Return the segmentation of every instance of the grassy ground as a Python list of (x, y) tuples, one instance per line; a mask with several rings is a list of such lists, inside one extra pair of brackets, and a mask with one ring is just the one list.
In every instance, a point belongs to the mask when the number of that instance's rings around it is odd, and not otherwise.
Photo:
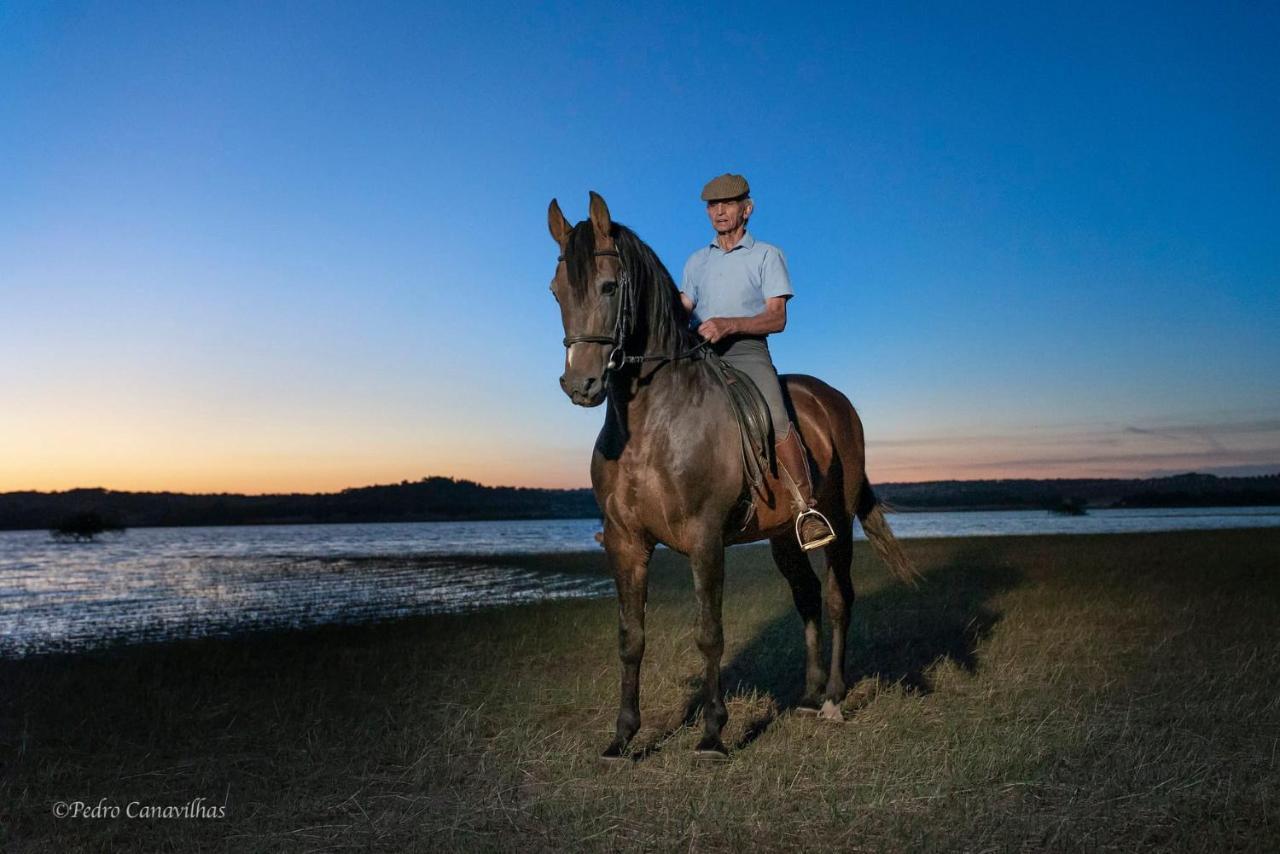
[[(109, 653), (0, 662), (0, 847), (21, 850), (478, 850), (753, 849), (870, 850), (1278, 850), (1280, 839), (1280, 530), (1074, 537), (1038, 537), (912, 541), (906, 547), (928, 578), (918, 593), (893, 585), (862, 543), (854, 565), (860, 596), (854, 617), (848, 723), (838, 725), (787, 713), (801, 686), (800, 623), (764, 548), (731, 550), (725, 608), (732, 759), (721, 765), (696, 764), (691, 754), (699, 731), (689, 711), (699, 669), (687, 564), (669, 553), (655, 559), (638, 760), (619, 769), (598, 764), (616, 710), (615, 607), (611, 600), (555, 603), (468, 615), (116, 650)], [(226, 817), (201, 820), (54, 819), (54, 802), (184, 804), (199, 796), (226, 809)], [(602, 555), (541, 558), (547, 566), (596, 571)]]

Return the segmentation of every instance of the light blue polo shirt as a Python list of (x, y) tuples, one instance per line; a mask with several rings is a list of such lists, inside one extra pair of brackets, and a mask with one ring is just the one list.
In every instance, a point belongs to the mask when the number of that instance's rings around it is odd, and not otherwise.
[(769, 297), (790, 297), (794, 295), (783, 254), (777, 246), (755, 239), (748, 231), (732, 250), (725, 252), (714, 242), (694, 252), (687, 261), (683, 273), (681, 291), (694, 301), (694, 323), (698, 324), (715, 317), (749, 317), (761, 313)]

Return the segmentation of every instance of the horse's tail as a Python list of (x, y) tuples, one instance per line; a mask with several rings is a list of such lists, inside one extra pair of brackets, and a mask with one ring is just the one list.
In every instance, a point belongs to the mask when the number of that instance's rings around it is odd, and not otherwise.
[(922, 577), (906, 554), (892, 531), (884, 514), (883, 505), (875, 494), (868, 479), (864, 475), (857, 498), (856, 514), (874, 550), (900, 581), (917, 588)]

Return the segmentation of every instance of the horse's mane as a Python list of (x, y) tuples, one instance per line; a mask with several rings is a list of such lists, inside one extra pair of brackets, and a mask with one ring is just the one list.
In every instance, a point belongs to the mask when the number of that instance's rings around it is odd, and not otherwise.
[[(629, 227), (613, 221), (611, 235), (620, 255), (620, 260), (632, 277), (636, 300), (636, 336), (639, 341), (648, 341), (649, 353), (665, 353), (673, 356), (696, 345), (700, 339), (689, 329), (690, 317), (684, 307), (672, 277), (656, 254)], [(570, 287), (581, 293), (595, 277), (595, 246), (594, 229), (590, 220), (581, 222), (573, 229), (564, 250)]]

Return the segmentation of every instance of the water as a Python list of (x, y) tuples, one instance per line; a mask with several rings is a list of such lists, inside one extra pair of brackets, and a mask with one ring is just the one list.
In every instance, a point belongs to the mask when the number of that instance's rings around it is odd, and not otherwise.
[[(602, 575), (553, 572), (485, 560), (494, 556), (599, 550), (594, 538), (599, 522), (575, 520), (136, 529), (84, 545), (53, 541), (46, 532), (0, 532), (0, 656), (88, 648), (107, 644), (226, 634), (253, 628), (304, 627), (555, 599), (612, 596), (612, 582)], [(1083, 517), (1056, 516), (1040, 511), (960, 512), (889, 514), (893, 528), (902, 538), (1053, 533), (1111, 533), (1164, 530), (1280, 526), (1280, 508), (1196, 508), (1192, 509), (1100, 510)]]
[(274, 628), (357, 622), (415, 614), (447, 612), (550, 599), (603, 596), (613, 592), (612, 581), (602, 575), (560, 573), (495, 564), (484, 557), (600, 549), (593, 537), (600, 524), (591, 520), (498, 522), (142, 528), (84, 543), (59, 542), (42, 531), (0, 532), (0, 654), (9, 656), (131, 642), (235, 633), (248, 628)]
[(1090, 510), (1086, 516), (1064, 516), (1037, 510), (959, 512), (939, 512), (887, 514), (896, 535), (903, 538), (1048, 534), (1089, 534), (1266, 527), (1280, 526), (1280, 507), (1227, 507), (1223, 508), (1139, 508)]

